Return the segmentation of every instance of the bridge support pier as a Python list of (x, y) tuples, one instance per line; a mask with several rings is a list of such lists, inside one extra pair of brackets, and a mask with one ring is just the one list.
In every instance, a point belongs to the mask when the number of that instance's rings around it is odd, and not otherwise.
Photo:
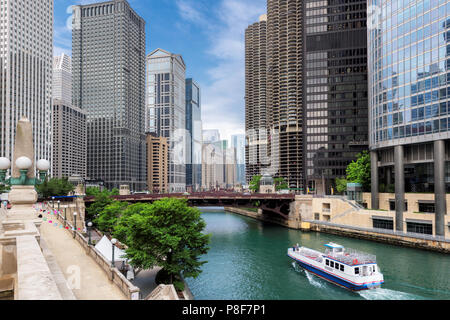
[(288, 223), (289, 228), (296, 229), (309, 230), (309, 223), (304, 222), (304, 220), (312, 220), (312, 208), (313, 196), (296, 196), (295, 201), (291, 203), (290, 207), (290, 211)]

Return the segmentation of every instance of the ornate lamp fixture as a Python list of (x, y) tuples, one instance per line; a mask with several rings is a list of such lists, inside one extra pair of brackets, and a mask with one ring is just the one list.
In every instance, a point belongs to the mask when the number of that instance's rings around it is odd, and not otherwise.
[(33, 186), (42, 184), (45, 180), (48, 172), (50, 168), (50, 164), (48, 160), (42, 159), (37, 162), (36, 166), (39, 172), (39, 178), (28, 178), (28, 172), (32, 166), (32, 160), (25, 156), (17, 158), (15, 165), (20, 171), (20, 178), (9, 177), (7, 180), (6, 175), (8, 170), (11, 169), (11, 161), (5, 157), (0, 158), (0, 183), (12, 186)]

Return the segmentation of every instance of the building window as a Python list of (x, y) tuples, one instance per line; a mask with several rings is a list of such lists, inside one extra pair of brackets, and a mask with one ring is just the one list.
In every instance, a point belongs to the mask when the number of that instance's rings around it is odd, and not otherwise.
[[(396, 209), (396, 204), (395, 200), (390, 200), (389, 203), (390, 211), (395, 211)], [(409, 202), (405, 201), (405, 208), (404, 212), (407, 212), (408, 210), (408, 203)]]
[(419, 202), (419, 212), (428, 213), (435, 213), (435, 204), (433, 203), (423, 203)]
[(432, 235), (432, 224), (421, 223), (411, 222), (407, 222), (407, 232), (414, 233), (425, 234)]
[(373, 228), (376, 229), (383, 229), (392, 230), (394, 229), (393, 225), (393, 221), (391, 220), (377, 219), (373, 219)]

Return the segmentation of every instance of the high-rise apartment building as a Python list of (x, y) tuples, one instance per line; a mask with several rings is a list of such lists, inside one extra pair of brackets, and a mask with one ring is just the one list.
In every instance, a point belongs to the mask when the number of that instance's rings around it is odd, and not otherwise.
[(308, 189), (320, 194), (330, 194), (337, 178), (345, 177), (347, 165), (354, 161), (359, 153), (368, 148), (368, 111), (367, 88), (367, 54), (366, 1), (362, 0), (343, 1), (335, 0), (306, 0), (304, 11), (304, 57), (303, 96), (304, 144), (305, 150), (303, 158)]
[(201, 90), (199, 85), (192, 79), (186, 79), (186, 130), (189, 134), (187, 139), (186, 152), (187, 159), (186, 162), (186, 186), (194, 191), (199, 190), (202, 184), (201, 180), (202, 176), (201, 166), (202, 162), (202, 129), (201, 106)]
[(53, 102), (53, 140), (52, 175), (59, 178), (75, 176), (86, 177), (86, 154), (87, 150), (86, 141), (86, 113), (82, 110), (72, 106), (63, 101), (54, 99)]
[[(304, 2), (297, 0), (268, 0), (267, 9), (267, 120), (270, 144), (278, 144), (279, 164), (272, 164), (279, 172), (275, 175), (285, 178), (290, 188), (300, 191), (305, 191), (304, 160), (304, 138), (303, 90), (304, 38)], [(279, 135), (279, 140), (270, 138), (276, 131)]]
[(186, 131), (186, 80), (185, 76), (186, 68), (185, 64), (181, 55), (171, 53), (161, 49), (156, 49), (147, 56), (146, 130), (149, 133), (154, 133), (159, 136), (168, 138), (169, 144), (169, 192), (186, 192), (186, 146), (188, 135)]
[(73, 6), (73, 24), (72, 39), (73, 61), (73, 106), (84, 110), (87, 115), (87, 154), (88, 178), (96, 180), (104, 180), (106, 188), (118, 188), (122, 185), (129, 185), (131, 190), (146, 190), (146, 140), (144, 127), (145, 97), (145, 22), (130, 6), (126, 0), (115, 0), (87, 5)]
[(53, 100), (57, 100), (66, 105), (72, 105), (72, 61), (71, 57), (63, 53), (59, 56), (55, 56), (53, 60), (52, 96)]
[(267, 110), (267, 25), (267, 15), (262, 15), (257, 23), (250, 25), (245, 32), (245, 59), (246, 71), (245, 98), (246, 132), (247, 140), (245, 162), (247, 175), (246, 180), (250, 181), (253, 176), (262, 175), (261, 169), (268, 164), (264, 159), (267, 154), (268, 139)]
[(51, 111), (52, 95), (53, 29), (53, 0), (28, 1), (18, 0), (5, 0), (0, 3), (1, 14), (0, 19), (0, 120), (0, 154), (12, 160), (14, 149), (14, 141), (16, 126), (20, 118), (24, 116), (28, 118), (32, 124), (36, 159), (31, 160), (47, 159), (51, 161), (52, 143), (51, 131), (52, 125)]
[[(368, 27), (369, 85), (369, 136), (372, 170), (372, 191), (371, 208), (378, 209), (380, 204), (379, 191), (395, 189), (395, 198), (394, 205), (396, 212), (394, 223), (395, 229), (400, 231), (423, 232), (441, 236), (445, 236), (447, 207), (446, 194), (450, 189), (450, 64), (448, 58), (450, 51), (450, 1), (408, 1), (376, 0), (368, 2), (375, 10)], [(405, 216), (405, 192), (413, 192), (434, 193), (434, 200), (418, 198), (419, 211), (435, 213), (435, 221), (433, 229), (433, 221), (418, 221), (412, 217)]]
[(147, 180), (148, 190), (153, 193), (168, 193), (168, 180), (169, 158), (169, 147), (168, 143), (167, 138), (162, 137), (158, 137), (153, 134), (147, 134)]

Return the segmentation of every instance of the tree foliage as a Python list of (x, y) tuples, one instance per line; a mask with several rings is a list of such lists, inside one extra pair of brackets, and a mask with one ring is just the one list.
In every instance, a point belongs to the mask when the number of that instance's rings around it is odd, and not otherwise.
[(352, 162), (347, 168), (347, 178), (348, 182), (353, 183), (360, 183), (363, 187), (363, 191), (370, 191), (371, 187), (371, 163), (370, 154), (366, 151), (364, 151), (357, 156), (357, 160)]
[(180, 290), (183, 286), (179, 276), (196, 278), (201, 272), (201, 267), (205, 262), (199, 261), (200, 257), (208, 252), (209, 235), (202, 234), (206, 225), (198, 209), (189, 207), (186, 200), (176, 199), (164, 199), (150, 204), (137, 204), (128, 206), (122, 214), (114, 231), (114, 236), (128, 246), (126, 253), (133, 266), (145, 269), (150, 269), (157, 266), (162, 267), (168, 281), (177, 285)]
[(105, 189), (101, 191), (100, 188), (96, 187), (87, 187), (86, 190), (86, 196), (97, 196), (100, 194), (104, 194), (110, 196), (120, 195), (119, 194), (119, 190), (116, 188), (115, 188), (110, 191), (106, 189)]
[(260, 188), (260, 184), (262, 177), (263, 176), (259, 175), (257, 176), (253, 176), (251, 182), (250, 180), (249, 189), (253, 192), (255, 193), (259, 192)]
[(75, 186), (67, 180), (69, 178), (61, 178), (63, 179), (55, 178), (50, 179), (46, 179), (41, 185), (37, 185), (36, 188), (37, 192), (44, 198), (67, 196), (71, 192), (75, 191)]
[(289, 186), (288, 184), (283, 177), (279, 177), (274, 179), (274, 183), (275, 185), (276, 191), (285, 190), (289, 188)]
[(112, 234), (115, 227), (124, 210), (128, 207), (128, 203), (117, 201), (113, 201), (102, 209), (94, 220), (94, 222), (99, 230), (105, 233)]
[(344, 193), (347, 189), (348, 180), (345, 178), (337, 178), (336, 181), (336, 189), (338, 193)]
[(105, 208), (114, 202), (114, 201), (109, 194), (110, 193), (101, 192), (96, 195), (93, 203), (89, 205), (86, 209), (86, 215), (88, 220), (93, 220), (97, 219)]

